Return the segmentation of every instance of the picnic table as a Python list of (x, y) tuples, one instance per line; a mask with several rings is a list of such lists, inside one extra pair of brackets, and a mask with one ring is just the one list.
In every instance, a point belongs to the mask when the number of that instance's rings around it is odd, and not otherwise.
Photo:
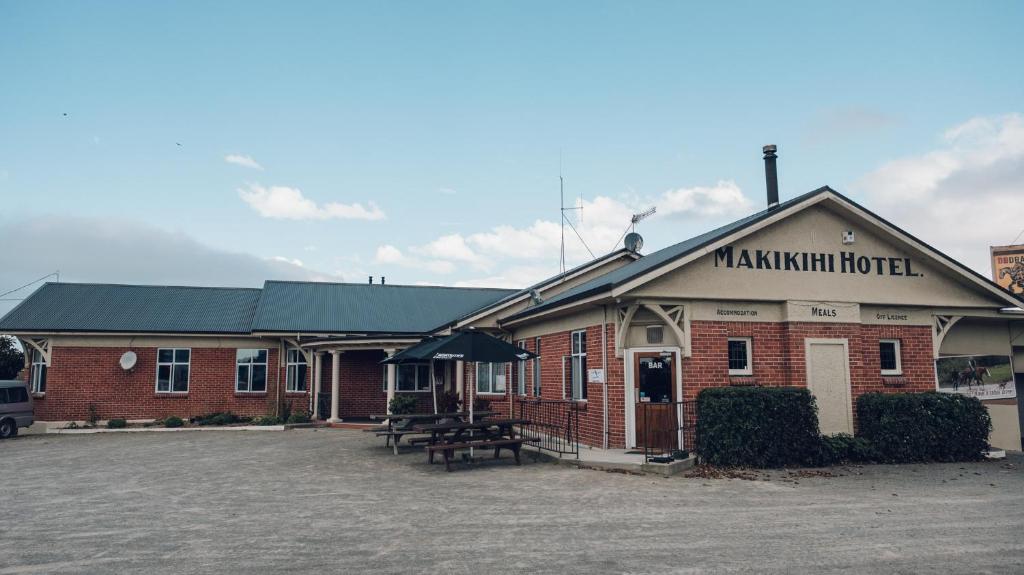
[(450, 464), (456, 449), (477, 448), (485, 449), (494, 448), (494, 459), (500, 458), (501, 448), (512, 450), (517, 465), (520, 464), (520, 450), (523, 443), (537, 441), (533, 438), (516, 437), (515, 425), (527, 425), (531, 421), (524, 419), (509, 419), (505, 418), (475, 422), (453, 422), (426, 424), (413, 424), (413, 430), (430, 435), (426, 449), (428, 456), (428, 463), (433, 463), (435, 452), (441, 452), (444, 459), (446, 471), (451, 471)]
[[(442, 420), (449, 419), (455, 422), (464, 422), (471, 414), (467, 411), (462, 412), (401, 414), (370, 415), (370, 420), (385, 420), (383, 425), (364, 430), (373, 433), (378, 437), (384, 436), (386, 440), (385, 446), (392, 446), (394, 454), (398, 455), (398, 444), (403, 436), (415, 434), (424, 435), (413, 428), (417, 425), (426, 422), (438, 422)], [(484, 418), (494, 414), (494, 411), (480, 411), (474, 413), (474, 418)], [(426, 442), (430, 440), (424, 436), (407, 440), (411, 444)]]

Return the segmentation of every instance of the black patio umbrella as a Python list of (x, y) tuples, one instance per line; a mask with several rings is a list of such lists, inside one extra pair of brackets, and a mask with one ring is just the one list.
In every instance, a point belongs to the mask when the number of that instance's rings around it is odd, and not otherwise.
[[(483, 332), (472, 330), (454, 332), (449, 336), (429, 338), (386, 359), (380, 363), (389, 364), (419, 363), (430, 361), (433, 372), (433, 360), (493, 363), (501, 363), (531, 359), (538, 356), (533, 353)], [(431, 386), (436, 413), (437, 409), (436, 390), (432, 373), (431, 378)], [(473, 408), (470, 400), (470, 421), (473, 421)]]
[(431, 360), (460, 361), (472, 362), (499, 363), (524, 360), (535, 358), (535, 354), (483, 332), (474, 330), (456, 332), (448, 336), (432, 338), (421, 342), (380, 362), (386, 364), (419, 363)]

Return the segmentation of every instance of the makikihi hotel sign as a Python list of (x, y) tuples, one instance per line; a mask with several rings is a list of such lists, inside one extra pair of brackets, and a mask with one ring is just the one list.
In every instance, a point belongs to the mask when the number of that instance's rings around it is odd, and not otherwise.
[(805, 272), (818, 272), (903, 277), (923, 277), (914, 268), (910, 258), (901, 257), (860, 255), (851, 251), (841, 251), (837, 254), (833, 253), (788, 251), (743, 248), (737, 249), (732, 246), (723, 246), (714, 252), (714, 267)]

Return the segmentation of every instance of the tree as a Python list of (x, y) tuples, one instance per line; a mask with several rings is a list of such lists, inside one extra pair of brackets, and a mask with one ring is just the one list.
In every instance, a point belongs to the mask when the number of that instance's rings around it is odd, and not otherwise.
[(4, 380), (15, 379), (24, 366), (24, 354), (15, 343), (14, 338), (7, 336), (0, 336), (0, 380)]

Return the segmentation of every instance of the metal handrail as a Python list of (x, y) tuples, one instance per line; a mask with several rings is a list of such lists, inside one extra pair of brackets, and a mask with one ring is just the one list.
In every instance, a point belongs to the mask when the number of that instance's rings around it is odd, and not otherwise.
[(557, 454), (560, 458), (565, 455), (572, 455), (579, 458), (579, 403), (568, 400), (549, 400), (533, 398), (517, 398), (514, 404), (514, 417), (529, 420), (528, 424), (517, 426), (522, 435), (536, 439), (535, 448)]

